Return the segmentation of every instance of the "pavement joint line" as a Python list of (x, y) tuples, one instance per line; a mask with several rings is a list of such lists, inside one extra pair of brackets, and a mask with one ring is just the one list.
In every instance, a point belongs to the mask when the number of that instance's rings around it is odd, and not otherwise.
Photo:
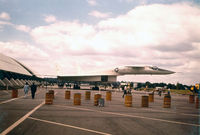
[(0, 134), (1, 135), (5, 135), (9, 133), (11, 131), (26, 119), (33, 113), (43, 105), (44, 105), (45, 102), (43, 101), (42, 103), (37, 106), (25, 115), (18, 120), (13, 124), (10, 126), (5, 130), (1, 133)]
[(103, 132), (98, 131), (85, 128), (83, 128), (79, 127), (66, 124), (55, 122), (42, 119), (40, 119), (32, 117), (27, 117), (30, 119), (39, 121), (43, 122), (57, 125), (67, 127), (73, 128), (81, 130), (95, 133), (105, 135), (111, 135), (111, 134)]
[[(187, 107), (178, 107), (175, 109), (181, 109), (190, 110), (194, 108), (196, 107), (191, 108)], [(195, 105), (195, 104), (194, 103), (194, 105)]]
[[(147, 109), (141, 108), (141, 110), (151, 111), (158, 112), (170, 113), (174, 114), (185, 115), (191, 116), (200, 117), (200, 115), (196, 114), (191, 114), (181, 113), (169, 111), (160, 110), (154, 109)], [(134, 109), (136, 109), (135, 107)]]
[(142, 116), (132, 115), (120, 113), (111, 112), (101, 111), (91, 109), (85, 108), (80, 108), (68, 106), (58, 105), (52, 105), (55, 106), (69, 108), (80, 110), (83, 110), (96, 112), (108, 114), (123, 116), (135, 118), (147, 119), (149, 120), (160, 121), (169, 123), (178, 124), (191, 126), (200, 127), (200, 126), (199, 124), (195, 124), (182, 122), (167, 120), (155, 118), (146, 117)]

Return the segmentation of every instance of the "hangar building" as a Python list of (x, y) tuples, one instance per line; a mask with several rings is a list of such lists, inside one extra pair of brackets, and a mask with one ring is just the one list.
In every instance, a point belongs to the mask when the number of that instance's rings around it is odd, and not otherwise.
[(11, 89), (16, 88), (23, 87), (26, 82), (30, 84), (30, 85), (34, 82), (38, 85), (41, 80), (41, 78), (39, 78), (27, 67), (18, 61), (10, 57), (6, 56), (2, 54), (0, 54), (0, 89)]

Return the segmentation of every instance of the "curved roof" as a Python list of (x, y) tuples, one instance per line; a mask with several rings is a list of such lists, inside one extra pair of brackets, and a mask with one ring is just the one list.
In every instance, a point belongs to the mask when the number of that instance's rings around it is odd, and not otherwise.
[(0, 70), (2, 70), (16, 73), (30, 76), (34, 75), (34, 73), (29, 69), (25, 66), (16, 60), (7, 56), (6, 56), (2, 54), (0, 54)]

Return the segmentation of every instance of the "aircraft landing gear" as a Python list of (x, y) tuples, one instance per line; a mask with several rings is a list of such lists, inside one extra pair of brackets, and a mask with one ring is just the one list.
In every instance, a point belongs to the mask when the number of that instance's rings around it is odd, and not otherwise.
[(99, 90), (99, 87), (95, 86), (96, 87), (92, 87), (92, 90)]
[(74, 84), (74, 89), (80, 89), (80, 86), (78, 84)]

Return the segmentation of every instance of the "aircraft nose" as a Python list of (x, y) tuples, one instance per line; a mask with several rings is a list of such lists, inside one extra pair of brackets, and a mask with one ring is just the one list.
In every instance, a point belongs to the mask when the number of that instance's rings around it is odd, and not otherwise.
[(166, 70), (167, 74), (174, 74), (176, 72), (168, 70), (167, 71)]

